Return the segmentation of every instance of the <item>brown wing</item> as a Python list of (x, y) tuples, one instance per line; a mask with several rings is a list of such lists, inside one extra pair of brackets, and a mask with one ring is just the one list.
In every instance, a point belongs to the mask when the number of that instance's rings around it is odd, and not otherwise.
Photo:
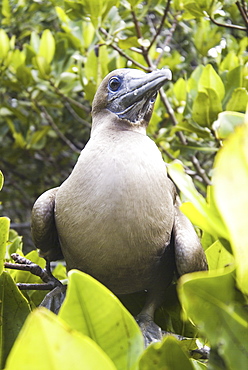
[(35, 245), (40, 251), (40, 255), (49, 261), (55, 261), (53, 260), (63, 259), (63, 255), (61, 250), (55, 222), (54, 213), (55, 199), (58, 187), (49, 190), (42, 194), (36, 201), (34, 205), (32, 210), (31, 225), (31, 231), (33, 240)]

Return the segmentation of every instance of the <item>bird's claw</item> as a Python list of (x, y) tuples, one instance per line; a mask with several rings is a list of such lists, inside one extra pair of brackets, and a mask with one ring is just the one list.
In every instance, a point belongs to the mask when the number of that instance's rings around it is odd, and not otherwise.
[(160, 327), (149, 317), (145, 315), (138, 315), (136, 319), (137, 322), (143, 335), (145, 347), (152, 343), (157, 342), (162, 340), (162, 331)]

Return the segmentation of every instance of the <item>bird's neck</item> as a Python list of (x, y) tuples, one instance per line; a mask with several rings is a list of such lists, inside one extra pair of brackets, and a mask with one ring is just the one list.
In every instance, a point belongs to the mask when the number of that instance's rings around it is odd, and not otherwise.
[(114, 114), (106, 110), (104, 114), (101, 114), (101, 112), (95, 116), (93, 116), (92, 126), (91, 133), (91, 137), (92, 137), (102, 132), (107, 133), (107, 132), (112, 133), (117, 133), (121, 131), (130, 131), (137, 132), (141, 134), (146, 135), (146, 129), (147, 125), (143, 121), (142, 123), (136, 122), (138, 123), (132, 123), (124, 119), (120, 119)]

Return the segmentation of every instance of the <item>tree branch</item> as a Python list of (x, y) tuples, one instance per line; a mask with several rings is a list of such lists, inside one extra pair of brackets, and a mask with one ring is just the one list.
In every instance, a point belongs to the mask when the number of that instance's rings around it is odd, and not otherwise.
[(177, 22), (175, 18), (172, 24), (172, 27), (170, 28), (169, 33), (165, 39), (162, 49), (163, 49), (161, 53), (159, 55), (155, 62), (156, 67), (160, 62), (165, 52), (164, 50), (166, 45), (168, 45), (169, 44), (175, 30), (177, 25)]
[(212, 185), (212, 183), (206, 174), (205, 170), (201, 167), (200, 163), (197, 158), (197, 157), (193, 155), (192, 157), (191, 155), (192, 162), (196, 170), (196, 171), (201, 178), (207, 186)]
[(168, 14), (168, 13), (170, 6), (171, 0), (168, 0), (165, 8), (164, 13), (159, 26), (148, 48), (147, 47), (147, 52), (149, 51), (152, 46), (155, 42), (157, 38), (160, 34), (162, 30), (164, 22)]
[(18, 270), (30, 272), (32, 274), (39, 277), (43, 280), (45, 284), (40, 283), (34, 284), (23, 284), (21, 283), (16, 285), (22, 290), (51, 290), (58, 286), (62, 286), (62, 283), (52, 275), (50, 269), (49, 265), (48, 263), (46, 269), (43, 269), (38, 265), (34, 263), (26, 258), (21, 256), (14, 252), (11, 256), (15, 263), (4, 262), (5, 268), (13, 269)]
[(45, 117), (49, 124), (54, 130), (61, 139), (63, 141), (69, 146), (71, 150), (79, 154), (81, 151), (68, 139), (66, 137), (60, 130), (56, 124), (51, 116), (45, 108), (44, 106), (41, 106), (36, 103), (35, 103), (38, 108), (42, 111)]
[[(174, 113), (174, 111), (171, 106), (163, 89), (161, 88), (159, 91), (161, 99), (169, 115), (174, 126), (177, 126), (178, 123)], [(180, 131), (175, 134), (179, 137), (179, 138), (182, 144), (186, 146), (187, 145), (187, 141), (185, 137), (181, 131)]]
[(223, 24), (219, 22), (216, 21), (213, 17), (209, 15), (209, 19), (216, 25), (222, 27), (233, 29), (235, 29), (243, 31), (247, 31), (246, 27), (241, 26), (237, 25), (229, 24)]
[[(143, 38), (140, 28), (139, 23), (136, 16), (135, 12), (132, 7), (131, 13), (133, 18), (133, 19), (137, 35), (138, 39), (142, 40)], [(141, 45), (142, 53), (143, 56), (146, 62), (149, 67), (152, 67), (152, 61), (150, 59), (148, 52), (149, 49), (144, 47), (145, 46)]]
[[(135, 65), (141, 69), (142, 69), (147, 72), (150, 72), (151, 70), (151, 69), (139, 63), (134, 59), (127, 55), (123, 50), (113, 43), (111, 43), (110, 46), (126, 59), (131, 62)], [(106, 30), (101, 27), (100, 26), (99, 30), (101, 33), (108, 37), (110, 37), (109, 33)]]
[(246, 10), (245, 5), (246, 4), (242, 3), (242, 6), (238, 0), (236, 3), (236, 4), (243, 19), (245, 23), (247, 32), (248, 32), (248, 19), (247, 8)]
[(77, 101), (65, 95), (61, 92), (57, 86), (56, 87), (52, 80), (49, 80), (50, 85), (52, 86), (57, 94), (63, 98), (63, 100), (69, 102), (71, 104), (76, 106), (87, 113), (90, 113), (92, 108), (85, 106)]
[(76, 120), (81, 123), (85, 126), (89, 128), (91, 128), (91, 124), (85, 120), (80, 117), (71, 106), (68, 102), (65, 102), (65, 106), (67, 109)]
[[(161, 99), (171, 119), (174, 126), (177, 126), (178, 123), (173, 110), (169, 102), (165, 93), (162, 88), (159, 91)], [(211, 185), (211, 182), (206, 174), (205, 170), (201, 167), (199, 162), (195, 155), (192, 155), (190, 158), (195, 168), (197, 173), (201, 178), (206, 185)], [(176, 134), (179, 138), (182, 144), (186, 146), (187, 145), (187, 141), (184, 135), (180, 130)]]

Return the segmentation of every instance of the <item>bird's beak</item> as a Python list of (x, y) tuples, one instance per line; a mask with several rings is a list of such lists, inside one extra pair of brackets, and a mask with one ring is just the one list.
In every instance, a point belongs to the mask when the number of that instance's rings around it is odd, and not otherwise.
[(109, 99), (108, 108), (120, 118), (125, 119), (133, 123), (140, 122), (146, 117), (147, 113), (152, 111), (152, 108), (155, 101), (158, 90), (164, 85), (167, 80), (171, 80), (172, 76), (170, 69), (163, 69), (161, 70), (156, 70), (150, 73), (142, 74), (137, 77), (132, 78), (128, 78), (118, 91), (118, 92)]
[(141, 77), (128, 81), (128, 92), (122, 96), (122, 104), (127, 107), (138, 101), (142, 100), (143, 98), (147, 98), (151, 97), (158, 92), (159, 89), (164, 85), (167, 80), (171, 80), (172, 76), (170, 69), (163, 69), (161, 70), (156, 70)]

